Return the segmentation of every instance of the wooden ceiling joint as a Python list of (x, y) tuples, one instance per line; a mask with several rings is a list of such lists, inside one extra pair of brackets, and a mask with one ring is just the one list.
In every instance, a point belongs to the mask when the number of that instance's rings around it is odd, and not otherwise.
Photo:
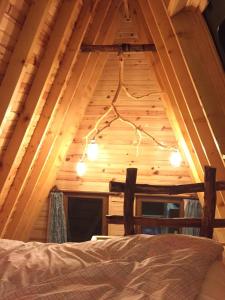
[(173, 17), (175, 15), (182, 11), (185, 7), (190, 7), (199, 8), (199, 9), (201, 12), (204, 11), (204, 10), (208, 4), (208, 0), (169, 0), (167, 4), (169, 16)]
[[(173, 26), (178, 37), (179, 44), (189, 68), (198, 95), (199, 101), (203, 109), (203, 111), (214, 136), (215, 142), (220, 153), (225, 153), (225, 140), (224, 135), (225, 129), (225, 125), (224, 121), (225, 117), (225, 79), (224, 72), (221, 65), (217, 63), (218, 59), (218, 55), (212, 41), (211, 37), (204, 21), (199, 11), (193, 12), (188, 10), (180, 13), (173, 18), (172, 21)], [(186, 34), (180, 34), (180, 27), (184, 33)], [(198, 119), (197, 111), (194, 119)]]
[(129, 4), (129, 0), (123, 0), (123, 3), (125, 15), (127, 20), (130, 20), (130, 13)]
[[(191, 175), (193, 179), (197, 182), (203, 180), (204, 172), (194, 149), (191, 139), (189, 135), (184, 121), (180, 113), (175, 100), (173, 92), (171, 88), (160, 60), (157, 53), (146, 53), (146, 56), (150, 63), (153, 67), (158, 80), (162, 90), (167, 92), (162, 94), (161, 99), (162, 99), (167, 113), (167, 116), (173, 129), (175, 135), (178, 142), (178, 146), (180, 151), (187, 160), (189, 164), (191, 171)], [(142, 11), (139, 5), (135, 0), (130, 1), (133, 13), (132, 17), (135, 24), (138, 29), (138, 34), (141, 39), (141, 41), (146, 43), (152, 39)]]
[[(83, 5), (69, 42), (67, 48), (60, 65), (60, 71), (58, 72), (54, 81), (47, 100), (43, 108), (42, 113), (29, 143), (22, 161), (14, 179), (13, 183), (7, 196), (4, 204), (0, 213), (0, 233), (4, 231), (10, 218), (17, 201), (24, 186), (39, 150), (46, 137), (46, 135), (50, 126), (55, 129), (58, 124), (60, 124), (59, 120), (61, 119), (60, 114), (63, 115), (63, 110), (65, 110), (68, 105), (68, 98), (62, 97), (69, 79), (71, 75), (72, 69), (77, 59), (79, 52), (80, 46), (89, 25), (93, 17), (95, 9), (91, 4), (89, 0), (85, 0)], [(57, 121), (52, 124), (54, 117)]]
[(61, 49), (63, 47), (66, 40), (71, 33), (71, 29), (74, 22), (74, 19), (80, 8), (80, 2), (66, 1), (61, 6), (59, 14), (47, 45), (45, 53), (40, 63), (25, 103), (24, 109), (20, 115), (10, 140), (6, 151), (1, 160), (2, 167), (0, 170), (0, 200), (3, 201), (3, 194), (5, 189), (9, 183), (9, 178), (11, 178), (14, 168), (24, 146), (24, 142), (32, 126), (32, 124), (36, 117), (36, 113), (41, 106), (41, 101), (53, 71), (58, 62)]
[(2, 19), (2, 18), (9, 4), (9, 0), (1, 0), (0, 5), (0, 24)]
[[(30, 211), (29, 216), (31, 216), (30, 213), (36, 216), (39, 212), (42, 199), (38, 200), (37, 199), (36, 189), (41, 187), (40, 182), (45, 182), (44, 185), (47, 191), (51, 188), (49, 184), (52, 184), (51, 178), (55, 175), (56, 170), (52, 175), (50, 172), (51, 168), (55, 168), (54, 163), (62, 158), (62, 152), (66, 153), (68, 147), (74, 136), (74, 132), (78, 127), (80, 121), (89, 100), (89, 98), (82, 98), (83, 93), (86, 91), (88, 84), (93, 73), (97, 84), (97, 79), (95, 75), (98, 68), (98, 65), (101, 66), (99, 54), (91, 54), (81, 53), (74, 68), (73, 73), (68, 83), (66, 91), (65, 98), (73, 99), (73, 101), (62, 118), (63, 123), (60, 130), (60, 134), (56, 134), (46, 141), (41, 149), (34, 167), (28, 180), (25, 188), (18, 201), (18, 206), (14, 213), (12, 221), (9, 225), (5, 232), (5, 236), (8, 236), (26, 239), (28, 230), (30, 233), (34, 216), (28, 219), (27, 218), (27, 212)], [(93, 43), (112, 42), (112, 38), (115, 34), (116, 26), (112, 21), (116, 15), (120, 5), (118, 2), (112, 1), (112, 2), (103, 23), (98, 21), (103, 19), (101, 16), (106, 11), (97, 9), (96, 16), (92, 24), (92, 27), (85, 40)], [(99, 2), (107, 4), (110, 2), (107, 0)], [(15, 224), (18, 224), (18, 231), (15, 231)], [(74, 117), (74, 111), (76, 111), (77, 118)], [(48, 176), (51, 177), (47, 183), (46, 180)], [(23, 230), (24, 231), (23, 238), (22, 235)]]
[[(193, 145), (200, 161), (202, 165), (212, 165), (216, 167), (218, 172), (218, 180), (224, 180), (224, 163), (222, 160), (207, 120), (199, 100), (193, 80), (190, 76), (190, 70), (185, 60), (175, 32), (162, 1), (152, 2), (151, 1), (139, 0), (141, 6), (145, 16), (146, 21), (152, 34), (153, 39), (158, 50), (159, 56), (167, 78), (176, 99), (177, 105), (187, 128)], [(225, 197), (224, 192), (220, 192), (218, 196), (217, 209), (217, 213), (222, 217), (225, 215), (224, 202)], [(199, 115), (196, 119), (195, 115)]]
[[(35, 47), (41, 30), (49, 10), (50, 2), (49, 0), (47, 1), (34, 1), (31, 6), (29, 13), (26, 19), (21, 32), (17, 43), (14, 49), (8, 66), (0, 87), (1, 100), (0, 113), (0, 132), (3, 131), (6, 119), (14, 101), (21, 83), (24, 75), (27, 70), (27, 65), (26, 63), (30, 58), (33, 53)], [(8, 1), (4, 1), (0, 4), (2, 5)]]

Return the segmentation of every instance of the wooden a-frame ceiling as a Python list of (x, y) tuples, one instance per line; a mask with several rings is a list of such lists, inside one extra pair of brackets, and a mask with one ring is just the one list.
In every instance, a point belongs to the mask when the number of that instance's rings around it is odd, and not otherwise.
[[(1, 151), (0, 170), (0, 236), (3, 237), (27, 240), (33, 223), (40, 211), (43, 202), (56, 180), (57, 171), (64, 161), (69, 147), (74, 139), (88, 104), (94, 92), (108, 58), (108, 53), (80, 53), (80, 44), (113, 44), (118, 30), (118, 16), (121, 10), (129, 17), (130, 12), (142, 43), (154, 42), (157, 53), (146, 54), (145, 58), (154, 69), (162, 93), (161, 98), (164, 104), (179, 147), (189, 164), (194, 180), (199, 181), (203, 180), (203, 165), (211, 165), (217, 167), (217, 180), (225, 180), (225, 173), (223, 157), (225, 153), (225, 140), (224, 136), (225, 124), (225, 83), (223, 71), (199, 9), (204, 7), (206, 1), (144, 0), (115, 1), (105, 0), (93, 1), (87, 0), (47, 1), (3, 0), (0, 5), (0, 52), (0, 95), (1, 99), (0, 114)], [(225, 218), (225, 193), (218, 194), (217, 215)], [(196, 9), (183, 10), (186, 4), (199, 7)]]

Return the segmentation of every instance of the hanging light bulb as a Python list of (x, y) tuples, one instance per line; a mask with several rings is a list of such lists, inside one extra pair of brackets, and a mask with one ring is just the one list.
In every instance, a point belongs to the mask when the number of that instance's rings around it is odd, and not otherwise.
[(86, 165), (84, 161), (79, 161), (76, 166), (76, 169), (77, 175), (81, 177), (82, 176), (86, 173)]
[(181, 165), (182, 159), (181, 155), (180, 155), (179, 151), (175, 151), (173, 152), (172, 152), (169, 159), (172, 166), (175, 167), (179, 167)]
[(98, 145), (97, 145), (95, 140), (90, 140), (92, 141), (88, 144), (87, 151), (87, 156), (89, 160), (93, 161), (97, 159), (98, 153)]

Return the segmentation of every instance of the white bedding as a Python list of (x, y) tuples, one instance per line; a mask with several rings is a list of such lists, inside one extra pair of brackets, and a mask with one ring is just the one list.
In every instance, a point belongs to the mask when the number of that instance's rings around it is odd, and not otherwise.
[(225, 266), (223, 262), (221, 261), (215, 261), (209, 269), (207, 273), (201, 289), (200, 296), (199, 294), (198, 300), (221, 300), (225, 299)]
[[(221, 258), (223, 247), (211, 240), (180, 235), (161, 235), (157, 236), (135, 235), (135, 236), (102, 241), (94, 241), (78, 244), (73, 243), (57, 244), (44, 244), (35, 242), (27, 243), (16, 241), (0, 240), (0, 268), (1, 272), (0, 289), (0, 299), (61, 299), (89, 299), (93, 300), (100, 299), (127, 299), (131, 300), (148, 299), (175, 299), (184, 300), (195, 299), (198, 295), (198, 300), (225, 299), (225, 286), (218, 283), (225, 283), (225, 274), (224, 265), (217, 260)], [(217, 280), (219, 275), (221, 280)]]

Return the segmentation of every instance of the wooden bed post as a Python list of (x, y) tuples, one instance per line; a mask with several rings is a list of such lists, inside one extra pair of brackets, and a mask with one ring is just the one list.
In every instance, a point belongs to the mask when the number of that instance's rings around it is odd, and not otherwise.
[(133, 212), (134, 202), (135, 187), (136, 183), (137, 173), (137, 168), (128, 168), (127, 170), (126, 177), (126, 181), (124, 191), (124, 223), (125, 235), (131, 235), (135, 233), (134, 226)]
[(200, 236), (209, 237), (207, 238), (212, 238), (213, 234), (213, 229), (215, 216), (216, 202), (216, 169), (208, 166), (205, 166), (205, 170), (204, 189), (205, 189), (204, 196), (203, 216), (202, 217), (200, 232)]

